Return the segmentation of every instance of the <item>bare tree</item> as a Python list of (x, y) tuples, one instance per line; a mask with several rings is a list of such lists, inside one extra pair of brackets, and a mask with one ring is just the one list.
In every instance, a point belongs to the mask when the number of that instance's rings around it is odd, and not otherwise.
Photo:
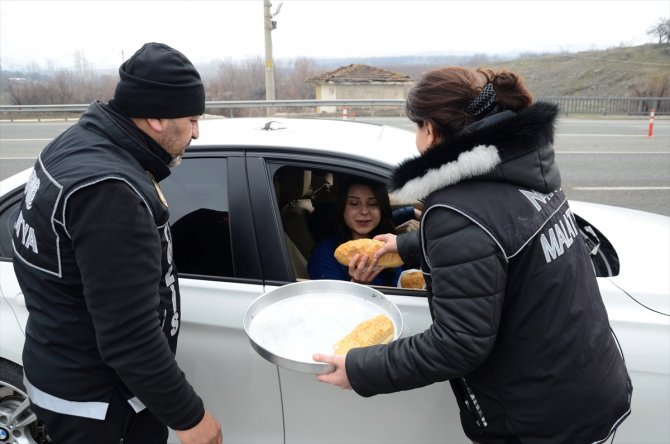
[(73, 56), (74, 60), (74, 68), (76, 72), (83, 76), (92, 74), (91, 65), (87, 59), (83, 50), (76, 50)]
[(633, 96), (636, 97), (666, 97), (670, 96), (670, 74), (657, 74), (655, 75), (648, 75), (637, 80), (630, 88)]
[(303, 99), (315, 99), (315, 89), (314, 85), (306, 83), (308, 79), (316, 75), (319, 71), (313, 59), (301, 57), (279, 65), (277, 73), (279, 81), (281, 97), (285, 99), (292, 99), (296, 100)]
[(656, 98), (661, 97), (668, 97), (670, 94), (670, 74), (657, 74), (655, 75), (651, 75), (638, 79), (630, 88), (632, 93), (631, 95), (635, 97), (649, 97), (649, 100), (641, 101), (638, 105), (637, 113), (647, 113), (653, 109), (659, 110), (662, 106)]
[(265, 64), (264, 59), (259, 56), (247, 59), (242, 63), (242, 67), (245, 74), (243, 80), (243, 90), (244, 98), (241, 100), (262, 100), (266, 98), (265, 83)]
[(232, 100), (236, 87), (238, 72), (236, 65), (232, 60), (220, 61), (216, 71), (216, 73), (209, 82), (205, 83), (207, 100), (218, 101)]
[(648, 29), (647, 34), (658, 38), (658, 44), (660, 45), (665, 41), (666, 44), (670, 43), (670, 19), (666, 18), (660, 18), (657, 23)]
[(7, 90), (7, 94), (11, 102), (9, 103), (16, 105), (24, 105), (22, 98), (21, 89), (24, 87), (18, 83), (27, 81), (27, 79), (14, 78), (16, 79), (8, 79), (7, 86), (6, 85)]
[[(217, 69), (217, 72), (211, 81), (206, 84), (206, 93), (209, 100), (222, 100), (226, 101), (243, 100), (261, 100), (265, 98), (264, 64), (263, 60), (259, 57), (255, 57), (238, 63), (231, 60), (221, 61)], [(259, 115), (260, 111), (253, 109), (237, 109), (226, 111), (229, 116), (242, 116)]]
[(35, 76), (31, 78), (9, 79), (7, 86), (7, 92), (11, 103), (19, 105), (46, 104), (86, 104), (96, 100), (106, 101), (112, 98), (117, 79), (113, 76), (107, 75), (96, 75), (92, 73), (86, 73), (82, 74), (67, 70), (60, 70), (52, 74)]
[(52, 62), (47, 62), (47, 67), (44, 71), (34, 64), (27, 70), (26, 77), (10, 79), (7, 85), (7, 95), (12, 103), (25, 105), (40, 104), (86, 104), (98, 99), (105, 101), (110, 99), (113, 95), (115, 85), (117, 77), (108, 75), (100, 75), (92, 70), (92, 64), (87, 60), (83, 51), (76, 51), (73, 56), (74, 69), (66, 69), (54, 70)]
[(43, 93), (47, 98), (49, 104), (63, 104), (74, 103), (74, 92), (77, 87), (75, 80), (75, 76), (70, 72), (66, 71), (59, 71), (54, 77), (40, 84), (40, 89), (42, 89)]

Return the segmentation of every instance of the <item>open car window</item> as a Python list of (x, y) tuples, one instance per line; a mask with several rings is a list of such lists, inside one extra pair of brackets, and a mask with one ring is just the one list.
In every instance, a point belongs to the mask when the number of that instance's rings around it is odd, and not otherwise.
[[(310, 280), (308, 265), (315, 247), (320, 241), (333, 235), (336, 231), (334, 214), (340, 184), (353, 176), (344, 173), (301, 167), (285, 166), (278, 169), (273, 176), (273, 184), (282, 226), (282, 230), (296, 280)], [(421, 205), (417, 202), (403, 202), (393, 196), (389, 196), (395, 220), (396, 213), (399, 219), (396, 224), (396, 229), (399, 233), (418, 230), (418, 221)]]

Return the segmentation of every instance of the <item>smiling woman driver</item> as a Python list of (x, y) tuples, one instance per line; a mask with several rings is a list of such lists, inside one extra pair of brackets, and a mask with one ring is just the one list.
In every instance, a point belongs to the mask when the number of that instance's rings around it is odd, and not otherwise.
[(335, 249), (341, 244), (348, 241), (364, 238), (371, 238), (378, 234), (387, 233), (395, 233), (395, 229), (388, 194), (385, 188), (382, 184), (356, 179), (351, 179), (343, 184), (334, 212), (336, 232), (316, 244), (308, 263), (308, 272), (311, 279), (324, 279), (347, 280), (364, 284), (394, 286), (395, 287), (403, 268), (386, 269), (379, 267), (369, 267), (372, 258), (362, 257), (358, 255), (353, 257), (348, 267), (338, 263), (334, 256)]

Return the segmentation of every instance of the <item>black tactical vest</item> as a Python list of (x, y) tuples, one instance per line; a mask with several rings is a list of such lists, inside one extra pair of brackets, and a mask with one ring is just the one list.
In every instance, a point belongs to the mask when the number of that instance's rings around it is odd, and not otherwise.
[[(497, 182), (472, 181), (447, 187), (430, 195), (426, 202), (424, 216), (437, 207), (446, 207), (467, 217), (495, 241), (508, 263), (506, 287), (500, 324), (494, 348), (482, 365), (464, 378), (452, 381), (456, 393), (466, 393), (460, 404), (477, 399), (478, 407), (486, 415), (464, 424), (469, 436), (486, 435), (494, 418), (505, 418), (505, 424), (512, 424), (519, 435), (530, 433), (534, 424), (525, 420), (540, 412), (549, 417), (555, 417), (563, 429), (549, 432), (555, 436), (570, 432), (561, 418), (575, 402), (602, 393), (619, 393), (620, 412), (626, 412), (630, 386), (624, 363), (609, 326), (609, 322), (586, 247), (564, 193), (560, 189), (548, 194)], [(431, 270), (422, 227), (423, 270)]]
[[(107, 138), (77, 123), (47, 146), (38, 159), (25, 189), (23, 202), (14, 229), (14, 267), (30, 311), (23, 357), (25, 366), (36, 368), (47, 359), (53, 368), (63, 364), (69, 371), (48, 375), (27, 375), (30, 382), (48, 392), (51, 384), (68, 383), (75, 393), (79, 385), (89, 392), (80, 396), (89, 400), (98, 398), (108, 387), (99, 387), (100, 394), (88, 384), (94, 384), (93, 375), (73, 375), (71, 360), (78, 361), (84, 368), (99, 368), (98, 380), (116, 380), (113, 370), (105, 367), (96, 351), (95, 338), (85, 304), (81, 279), (74, 257), (66, 219), (68, 199), (74, 192), (104, 180), (119, 180), (124, 182), (141, 197), (152, 214), (161, 243), (162, 271), (159, 287), (160, 306), (156, 308), (171, 349), (175, 353), (179, 326), (180, 298), (172, 257), (172, 241), (168, 223), (169, 213), (157, 183), (133, 155), (131, 150), (122, 149)], [(66, 359), (48, 345), (53, 338), (56, 343), (70, 343), (76, 337), (74, 347), (83, 352), (70, 354)], [(68, 328), (59, 328), (66, 323)], [(138, 145), (135, 149), (144, 149)]]

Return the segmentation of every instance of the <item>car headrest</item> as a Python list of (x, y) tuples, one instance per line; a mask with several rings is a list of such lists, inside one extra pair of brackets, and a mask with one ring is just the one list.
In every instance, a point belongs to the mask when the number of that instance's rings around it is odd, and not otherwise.
[(311, 171), (299, 169), (290, 168), (288, 169), (284, 169), (279, 172), (278, 185), (278, 198), (281, 208), (292, 201), (309, 197), (311, 181)]
[(314, 172), (312, 175), (312, 201), (314, 205), (322, 203), (334, 203), (337, 198), (334, 187), (336, 187), (334, 183), (335, 179), (334, 174), (329, 172), (320, 173)]

